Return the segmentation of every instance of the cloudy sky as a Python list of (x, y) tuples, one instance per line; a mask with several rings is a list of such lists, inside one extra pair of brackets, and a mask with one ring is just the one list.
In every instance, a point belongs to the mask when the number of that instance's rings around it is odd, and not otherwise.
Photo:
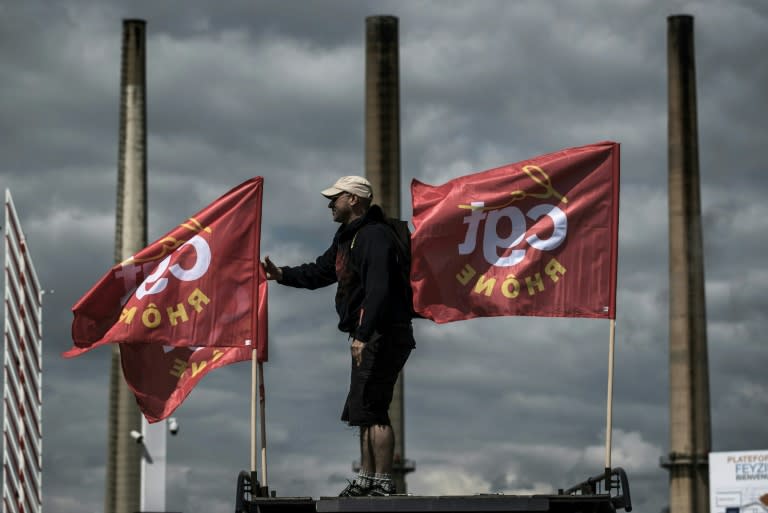
[[(625, 2), (459, 1), (87, 1), (1, 0), (0, 5), (0, 156), (0, 187), (11, 189), (46, 294), (44, 316), (44, 509), (52, 513), (103, 511), (110, 351), (105, 347), (72, 361), (58, 356), (70, 346), (71, 305), (112, 265), (118, 139), (120, 43), (123, 17), (148, 20), (148, 144), (150, 239), (155, 239), (234, 185), (254, 175), (265, 176), (262, 250), (280, 264), (299, 264), (324, 251), (335, 229), (319, 191), (340, 175), (364, 173), (364, 18), (387, 13), (400, 17), (403, 217), (410, 218), (410, 179), (433, 183), (564, 148), (606, 140), (622, 142), (621, 208), (613, 463), (628, 470), (636, 512), (657, 513), (668, 501), (667, 474), (658, 461), (668, 450), (668, 309), (666, 32), (668, 14), (694, 14), (710, 371), (713, 450), (768, 449), (768, 381), (764, 346), (768, 277), (764, 264), (768, 216), (762, 152), (768, 139), (768, 64), (760, 50), (768, 48), (768, 6), (762, 1), (629, 1)], [(608, 321), (496, 317), (437, 326), (425, 320), (416, 323), (417, 347), (405, 369), (407, 456), (418, 468), (407, 480), (413, 494), (545, 493), (574, 484), (603, 469)], [(346, 391), (348, 356), (345, 338), (336, 331), (331, 289), (311, 292), (272, 286), (270, 292), (271, 359), (266, 368), (270, 485), (280, 496), (333, 496), (342, 488), (358, 455), (356, 432), (337, 421)], [(250, 365), (238, 364), (209, 374), (177, 412), (181, 433), (168, 441), (168, 509), (187, 513), (232, 511), (237, 472), (248, 467)]]

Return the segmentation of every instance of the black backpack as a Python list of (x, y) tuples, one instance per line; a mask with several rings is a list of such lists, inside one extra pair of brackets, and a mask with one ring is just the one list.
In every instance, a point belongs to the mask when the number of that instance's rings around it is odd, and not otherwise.
[(413, 307), (413, 293), (410, 279), (411, 263), (411, 233), (407, 222), (396, 218), (385, 218), (383, 222), (389, 227), (392, 238), (398, 251), (398, 261), (402, 280), (405, 285), (408, 297), (408, 306), (411, 313), (411, 318), (422, 318), (420, 314), (416, 313)]
[[(406, 291), (407, 296), (406, 300), (410, 313), (410, 318), (424, 318), (420, 314), (416, 313), (413, 306), (413, 292), (410, 279), (411, 263), (411, 236), (409, 227), (407, 222), (396, 218), (391, 218), (385, 217), (382, 222), (389, 228), (387, 232), (395, 244), (401, 279)], [(352, 241), (351, 248), (354, 248), (355, 241), (357, 237), (356, 233)]]

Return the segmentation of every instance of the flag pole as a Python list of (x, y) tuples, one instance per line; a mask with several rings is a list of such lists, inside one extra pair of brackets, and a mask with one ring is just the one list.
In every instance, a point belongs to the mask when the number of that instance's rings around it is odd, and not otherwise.
[[(256, 462), (258, 450), (256, 446), (256, 366), (256, 348), (251, 353), (251, 478), (256, 472)], [(252, 480), (251, 483), (255, 484), (256, 480)]]
[(257, 458), (258, 460), (257, 438), (256, 429), (257, 431), (256, 413), (257, 409), (256, 405), (257, 401), (257, 351), (255, 347), (252, 352), (252, 367), (251, 412), (251, 456), (250, 461), (251, 485), (254, 492), (258, 482), (257, 477)]
[(615, 327), (616, 323), (615, 319), (610, 319), (610, 332), (609, 341), (608, 364), (607, 406), (606, 425), (605, 460), (605, 491), (610, 494), (611, 453), (612, 433), (612, 411), (613, 389), (614, 361), (615, 333)]
[[(264, 376), (263, 363), (258, 361), (258, 374), (259, 380), (258, 384), (260, 416), (261, 438), (261, 452), (262, 484), (262, 488), (267, 496), (269, 492), (267, 478), (266, 441), (265, 402)], [(256, 361), (256, 351), (254, 351), (254, 361)]]

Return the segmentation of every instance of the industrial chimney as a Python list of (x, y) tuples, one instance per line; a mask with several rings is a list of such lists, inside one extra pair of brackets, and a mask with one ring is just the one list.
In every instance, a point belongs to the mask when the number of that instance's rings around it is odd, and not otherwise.
[[(118, 174), (116, 221), (115, 262), (120, 263), (147, 245), (146, 119), (145, 88), (146, 36), (146, 24), (144, 20), (123, 20)], [(134, 513), (140, 510), (141, 481), (140, 477), (141, 447), (130, 435), (131, 431), (142, 431), (141, 417), (135, 399), (123, 378), (118, 345), (113, 345), (111, 370), (109, 420), (108, 457), (105, 504), (105, 513)]]
[[(366, 176), (371, 183), (374, 191), (374, 202), (381, 206), (389, 217), (401, 216), (400, 185), (400, 138), (398, 18), (393, 16), (373, 16), (366, 18), (365, 113), (365, 164)], [(407, 493), (405, 475), (415, 468), (405, 460), (405, 447), (403, 385), (404, 376), (402, 371), (395, 387), (389, 414), (395, 436), (393, 478), (397, 493)]]
[(697, 132), (697, 110), (692, 16), (678, 15), (668, 17), (668, 148), (669, 170), (668, 174), (670, 287), (669, 312), (670, 388), (670, 454), (662, 464), (670, 473), (670, 511), (676, 513), (709, 513), (708, 455), (711, 442), (705, 297)]

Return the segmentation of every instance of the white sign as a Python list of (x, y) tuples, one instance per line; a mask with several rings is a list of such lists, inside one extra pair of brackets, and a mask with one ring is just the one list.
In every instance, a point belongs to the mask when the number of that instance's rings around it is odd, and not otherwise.
[(711, 513), (768, 513), (768, 450), (758, 451), (715, 452), (709, 453), (710, 507)]

